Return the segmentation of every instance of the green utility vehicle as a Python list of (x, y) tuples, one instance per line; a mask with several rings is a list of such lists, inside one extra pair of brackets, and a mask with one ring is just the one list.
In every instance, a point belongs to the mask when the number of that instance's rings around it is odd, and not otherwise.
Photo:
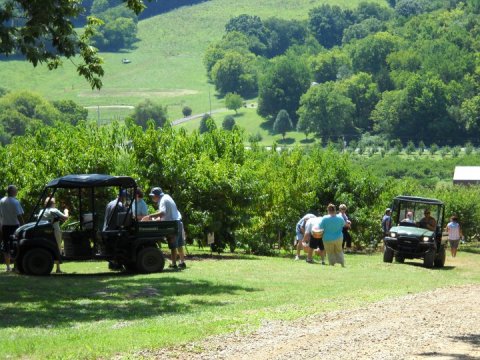
[[(428, 268), (437, 267), (443, 267), (445, 263), (447, 239), (441, 234), (444, 227), (444, 205), (440, 200), (426, 198), (407, 196), (398, 196), (393, 200), (392, 211), (392, 227), (388, 233), (384, 238), (384, 248), (383, 261), (391, 263), (395, 257), (396, 262), (402, 263), (407, 259), (411, 259), (418, 258), (423, 259), (424, 266)], [(425, 217), (426, 213), (431, 216)]]
[[(178, 234), (178, 221), (148, 221), (144, 222), (137, 220), (137, 214), (133, 213), (137, 184), (131, 177), (94, 174), (70, 175), (53, 180), (46, 185), (30, 217), (29, 222), (18, 228), (12, 238), (11, 255), (19, 272), (31, 275), (46, 275), (51, 272), (55, 261), (71, 261), (104, 260), (109, 262), (112, 268), (123, 268), (129, 271), (143, 273), (161, 272), (164, 268), (165, 260), (161, 249), (161, 242), (166, 236)], [(42, 216), (46, 209), (45, 204), (55, 196), (66, 207), (70, 209), (70, 219), (61, 228), (63, 243), (63, 252), (58, 248), (54, 233), (54, 222), (42, 220)], [(112, 199), (117, 197), (120, 192), (125, 196), (125, 204), (121, 204), (118, 199), (109, 218), (105, 220), (105, 207)]]

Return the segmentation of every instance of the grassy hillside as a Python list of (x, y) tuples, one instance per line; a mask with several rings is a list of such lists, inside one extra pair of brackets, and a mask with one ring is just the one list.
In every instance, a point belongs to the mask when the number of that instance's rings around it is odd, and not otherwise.
[[(248, 0), (212, 0), (197, 5), (181, 8), (140, 22), (136, 49), (123, 53), (104, 53), (106, 75), (103, 80), (104, 86), (101, 91), (92, 91), (85, 80), (77, 75), (71, 62), (67, 60), (62, 68), (51, 72), (44, 66), (34, 68), (28, 63), (13, 60), (1, 62), (0, 71), (1, 86), (12, 90), (26, 89), (40, 93), (50, 99), (72, 99), (85, 106), (108, 105), (134, 105), (146, 98), (154, 99), (168, 106), (170, 118), (181, 118), (181, 108), (185, 105), (190, 105), (195, 113), (209, 111), (210, 99), (214, 109), (223, 107), (222, 101), (215, 96), (214, 86), (208, 84), (202, 62), (203, 52), (210, 42), (218, 40), (224, 32), (224, 25), (230, 18), (243, 13), (254, 14), (264, 18), (274, 16), (291, 19), (306, 18), (309, 9), (331, 0), (264, 0), (260, 1)], [(100, 109), (100, 118), (104, 121), (113, 117), (122, 118), (131, 110)], [(361, 0), (334, 0), (337, 5), (354, 8)], [(91, 117), (97, 119), (98, 115), (97, 110), (91, 110)], [(131, 64), (122, 64), (122, 58), (131, 59)], [(385, 0), (368, 0), (384, 4)]]

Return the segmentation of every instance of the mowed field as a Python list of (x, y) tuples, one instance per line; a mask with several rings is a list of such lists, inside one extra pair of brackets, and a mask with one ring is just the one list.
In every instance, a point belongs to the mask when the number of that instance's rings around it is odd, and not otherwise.
[[(124, 118), (131, 110), (127, 109), (104, 108), (100, 106), (126, 105), (133, 106), (148, 98), (168, 106), (168, 112), (171, 119), (181, 118), (181, 108), (186, 105), (190, 106), (195, 114), (209, 111), (211, 102), (212, 109), (223, 108), (223, 101), (216, 96), (214, 86), (208, 83), (202, 61), (204, 52), (209, 44), (221, 38), (226, 23), (230, 18), (245, 13), (266, 18), (275, 16), (290, 19), (305, 19), (308, 15), (308, 10), (323, 3), (336, 4), (345, 7), (355, 7), (361, 0), (264, 0), (260, 1), (248, 0), (211, 0), (197, 5), (182, 7), (172, 11), (140, 22), (138, 34), (139, 41), (135, 44), (135, 49), (120, 53), (103, 53), (105, 74), (103, 81), (104, 85), (101, 91), (92, 90), (84, 79), (77, 75), (73, 64), (80, 60), (66, 60), (62, 68), (50, 72), (45, 66), (33, 67), (30, 63), (14, 60), (0, 61), (0, 86), (13, 90), (25, 89), (39, 93), (51, 100), (71, 99), (84, 106), (99, 106), (90, 110), (90, 118), (105, 121)], [(131, 60), (131, 64), (122, 64), (123, 57)], [(368, 0), (382, 4), (386, 4), (385, 0)]]
[[(189, 345), (213, 335), (237, 332), (250, 333), (271, 320), (292, 320), (333, 310), (349, 311), (377, 301), (438, 288), (480, 283), (480, 269), (479, 254), (464, 252), (462, 247), (456, 259), (447, 256), (446, 266), (442, 269), (425, 269), (420, 260), (389, 264), (383, 263), (381, 252), (372, 255), (346, 254), (346, 268), (307, 264), (303, 261), (294, 261), (292, 257), (261, 257), (233, 254), (223, 256), (203, 254), (195, 250), (196, 255), (188, 258), (186, 270), (146, 275), (130, 275), (108, 271), (106, 262), (64, 263), (61, 269), (67, 273), (45, 277), (34, 277), (5, 273), (2, 265), (0, 275), (0, 308), (2, 315), (0, 326), (0, 359), (79, 359), (142, 358), (141, 353), (184, 344)], [(479, 250), (477, 243), (471, 250)]]

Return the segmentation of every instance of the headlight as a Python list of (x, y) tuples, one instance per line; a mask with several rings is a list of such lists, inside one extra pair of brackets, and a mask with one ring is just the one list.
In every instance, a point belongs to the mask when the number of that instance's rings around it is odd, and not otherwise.
[(397, 234), (393, 232), (391, 234), (390, 232), (390, 236), (393, 238), (396, 238)]
[(430, 241), (430, 237), (425, 236), (424, 238), (423, 236), (423, 241), (426, 242)]

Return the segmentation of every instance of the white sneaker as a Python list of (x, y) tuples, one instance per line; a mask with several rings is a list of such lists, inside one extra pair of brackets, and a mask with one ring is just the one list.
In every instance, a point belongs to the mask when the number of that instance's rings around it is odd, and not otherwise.
[(295, 257), (295, 261), (301, 260), (300, 259), (298, 255), (296, 256)]

